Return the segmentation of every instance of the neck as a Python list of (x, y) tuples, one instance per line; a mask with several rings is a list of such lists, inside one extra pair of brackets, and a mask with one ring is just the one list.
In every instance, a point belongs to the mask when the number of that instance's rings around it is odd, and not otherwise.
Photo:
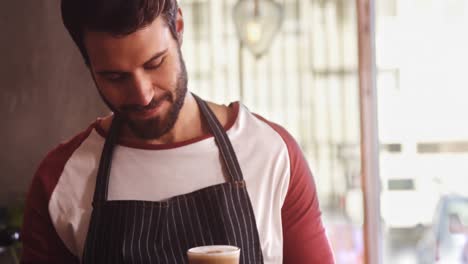
[(138, 143), (151, 144), (169, 144), (188, 140), (200, 136), (208, 132), (201, 121), (201, 113), (195, 99), (191, 93), (187, 91), (187, 95), (185, 96), (184, 103), (179, 113), (179, 115), (172, 129), (158, 139), (142, 139), (135, 136), (127, 126), (123, 126), (121, 138), (127, 141)]

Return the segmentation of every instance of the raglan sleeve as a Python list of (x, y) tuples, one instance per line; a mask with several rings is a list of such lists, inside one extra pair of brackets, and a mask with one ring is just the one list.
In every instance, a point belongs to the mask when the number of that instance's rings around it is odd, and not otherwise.
[(290, 163), (290, 181), (284, 204), (282, 207), (283, 239), (284, 237), (283, 254), (284, 263), (289, 264), (324, 264), (335, 263), (334, 258), (321, 218), (321, 213), (318, 200), (316, 187), (313, 176), (305, 158), (299, 146), (290, 134), (282, 128), (277, 128), (285, 141), (288, 148)]
[(21, 233), (21, 239), (23, 248), (20, 262), (24, 264), (35, 263), (48, 263), (52, 264), (59, 263), (79, 263), (79, 259), (70, 252), (64, 244), (57, 233), (50, 217), (48, 206), (49, 200), (56, 183), (53, 179), (60, 177), (54, 174), (60, 173), (61, 159), (57, 155), (61, 154), (55, 152), (48, 155), (42, 163), (34, 176), (27, 195), (25, 207), (24, 218)]
[(23, 264), (38, 263), (47, 263), (51, 264), (66, 263), (72, 264), (79, 263), (79, 258), (70, 251), (58, 234), (51, 217), (49, 209), (49, 202), (66, 164), (75, 151), (90, 134), (95, 125), (94, 123), (86, 130), (77, 135), (70, 140), (61, 144), (50, 152), (41, 163), (33, 178), (26, 198), (25, 209), (21, 231), (21, 239), (23, 248), (20, 262)]

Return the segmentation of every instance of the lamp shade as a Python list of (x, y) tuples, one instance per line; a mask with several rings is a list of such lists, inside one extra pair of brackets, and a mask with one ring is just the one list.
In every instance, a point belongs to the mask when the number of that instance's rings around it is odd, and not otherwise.
[(258, 58), (265, 54), (270, 46), (275, 36), (278, 32), (281, 26), (283, 19), (283, 10), (281, 5), (271, 0), (240, 0), (234, 5), (233, 16), (238, 36), (241, 42)]

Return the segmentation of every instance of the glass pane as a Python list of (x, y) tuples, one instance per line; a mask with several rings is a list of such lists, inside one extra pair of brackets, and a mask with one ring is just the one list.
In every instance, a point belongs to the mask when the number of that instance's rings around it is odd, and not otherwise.
[[(337, 0), (275, 0), (285, 8), (285, 18), (281, 31), (272, 42), (269, 52), (258, 61), (246, 50), (240, 51), (232, 17), (232, 8), (237, 0), (180, 0), (187, 21), (183, 49), (188, 68), (191, 85), (190, 89), (201, 96), (223, 104), (239, 100), (241, 83), (244, 87), (242, 101), (249, 109), (285, 127), (300, 144), (314, 174), (325, 225), (335, 253), (338, 263), (362, 263), (364, 249), (362, 232), (363, 214), (360, 168), (359, 112), (357, 64), (357, 32), (355, 3), (351, 1)], [(389, 145), (389, 149), (394, 150), (399, 147)], [(389, 78), (395, 76), (390, 71)]]
[[(380, 156), (382, 190), (381, 197), (381, 213), (384, 236), (385, 263), (468, 263), (468, 231), (467, 227), (468, 195), (468, 162), (468, 123), (465, 116), (468, 111), (467, 96), (468, 75), (466, 74), (468, 54), (466, 50), (468, 39), (465, 33), (468, 20), (468, 0), (377, 0), (376, 48), (377, 53), (380, 141), (382, 145)], [(389, 12), (388, 6), (395, 11)]]
[(409, 191), (414, 190), (414, 180), (412, 179), (391, 179), (389, 180), (388, 181), (388, 190), (391, 191), (402, 190)]

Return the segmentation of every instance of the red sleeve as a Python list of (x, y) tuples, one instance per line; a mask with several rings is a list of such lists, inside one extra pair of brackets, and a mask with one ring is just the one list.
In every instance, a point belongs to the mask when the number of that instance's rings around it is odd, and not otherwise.
[(26, 200), (24, 219), (21, 233), (21, 237), (23, 248), (21, 263), (48, 263), (52, 264), (59, 263), (79, 263), (79, 259), (70, 252), (58, 235), (50, 217), (48, 209), (49, 200), (63, 170), (65, 164), (72, 154), (81, 144), (91, 131), (91, 127), (88, 130), (80, 134), (68, 142), (59, 146), (48, 154), (39, 167), (32, 181)]
[(287, 146), (290, 160), (290, 181), (288, 191), (282, 209), (283, 237), (283, 263), (290, 264), (324, 264), (335, 263), (329, 242), (326, 236), (324, 228), (321, 219), (321, 214), (314, 181), (312, 174), (304, 157), (300, 148), (294, 139), (285, 129), (278, 125), (267, 121), (260, 117), (263, 120), (269, 124), (284, 140)]

